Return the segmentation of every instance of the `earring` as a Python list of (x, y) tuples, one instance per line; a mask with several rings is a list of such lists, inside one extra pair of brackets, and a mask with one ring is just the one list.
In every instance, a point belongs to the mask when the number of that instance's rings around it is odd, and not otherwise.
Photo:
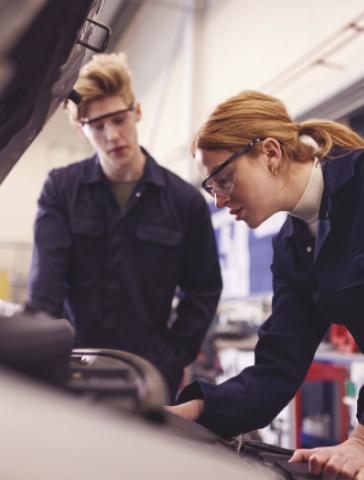
[(272, 175), (275, 176), (276, 176), (277, 172), (276, 166), (275, 168), (273, 165), (270, 165), (269, 169)]

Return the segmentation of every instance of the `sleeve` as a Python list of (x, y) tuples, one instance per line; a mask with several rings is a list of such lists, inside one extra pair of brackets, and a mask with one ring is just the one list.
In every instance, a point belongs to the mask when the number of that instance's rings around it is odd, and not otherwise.
[(60, 194), (57, 187), (57, 179), (51, 171), (45, 183), (38, 202), (38, 209), (34, 226), (34, 240), (28, 288), (28, 307), (37, 310), (41, 310), (58, 317), (63, 316), (63, 305), (65, 297), (65, 279), (69, 261), (71, 240), (67, 226), (66, 217)]
[(364, 425), (364, 385), (360, 388), (357, 405), (357, 419), (360, 424)]
[(212, 225), (209, 209), (203, 197), (198, 193), (191, 204), (188, 212), (189, 216), (186, 232), (182, 262), (182, 269), (179, 282), (179, 287), (181, 291), (181, 297), (177, 307), (175, 320), (169, 332), (168, 342), (172, 344), (179, 364), (184, 367), (193, 361), (197, 354), (209, 326), (215, 314), (222, 288), (222, 281), (214, 231)]
[(273, 268), (273, 303), (272, 314), (259, 330), (259, 338), (255, 351), (255, 365), (247, 368), (236, 376), (219, 385), (213, 385), (197, 382), (187, 387), (178, 398), (179, 403), (195, 398), (203, 398), (205, 405), (199, 423), (225, 437), (233, 436), (266, 426), (294, 396), (302, 382), (312, 361), (316, 350), (327, 329), (327, 325), (321, 321), (310, 298), (299, 292)]

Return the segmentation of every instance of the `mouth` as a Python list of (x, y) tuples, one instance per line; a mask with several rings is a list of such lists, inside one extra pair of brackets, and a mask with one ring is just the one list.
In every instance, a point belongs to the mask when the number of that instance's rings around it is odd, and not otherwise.
[(110, 156), (110, 154), (116, 155), (121, 154), (125, 152), (127, 148), (126, 146), (116, 146), (118, 147), (114, 147), (108, 150), (107, 152)]
[(231, 209), (229, 213), (232, 215), (236, 217), (236, 220), (240, 220), (242, 216), (243, 212), (246, 209), (243, 207), (242, 207), (235, 209)]

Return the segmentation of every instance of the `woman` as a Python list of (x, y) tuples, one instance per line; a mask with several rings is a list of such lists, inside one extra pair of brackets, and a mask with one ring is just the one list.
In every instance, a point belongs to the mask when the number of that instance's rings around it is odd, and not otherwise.
[[(267, 425), (294, 396), (304, 379), (319, 344), (332, 323), (346, 324), (360, 348), (364, 350), (364, 140), (347, 127), (331, 121), (312, 120), (297, 124), (289, 116), (284, 106), (278, 99), (253, 91), (246, 91), (225, 101), (216, 108), (197, 134), (193, 150), (202, 171), (207, 175), (202, 185), (215, 199), (217, 208), (228, 208), (236, 220), (244, 220), (250, 228), (255, 228), (279, 210), (289, 212), (286, 221), (273, 241), (273, 299), (272, 314), (260, 330), (255, 355), (255, 364), (219, 386), (197, 382), (184, 389), (179, 398), (180, 405), (168, 408), (173, 412), (200, 423), (224, 436), (236, 435)], [(296, 451), (291, 461), (309, 461), (311, 472), (328, 479), (341, 478), (364, 479), (364, 388), (358, 400), (358, 425), (348, 440), (338, 446)]]

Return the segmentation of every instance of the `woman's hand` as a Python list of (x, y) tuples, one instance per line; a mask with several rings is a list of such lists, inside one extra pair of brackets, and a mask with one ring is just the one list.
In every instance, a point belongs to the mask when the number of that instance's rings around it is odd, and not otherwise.
[(323, 447), (311, 449), (302, 449), (296, 450), (289, 462), (295, 462), (308, 461), (310, 473), (317, 476), (322, 474), (324, 480), (336, 480), (338, 477), (341, 480), (348, 480), (352, 479), (359, 480), (364, 480), (364, 425), (358, 425), (353, 432), (349, 439), (336, 446), (330, 447)]
[(195, 421), (199, 418), (203, 410), (204, 406), (204, 401), (200, 399), (195, 399), (185, 403), (173, 406), (166, 406), (165, 409), (170, 412), (182, 417), (188, 420)]

